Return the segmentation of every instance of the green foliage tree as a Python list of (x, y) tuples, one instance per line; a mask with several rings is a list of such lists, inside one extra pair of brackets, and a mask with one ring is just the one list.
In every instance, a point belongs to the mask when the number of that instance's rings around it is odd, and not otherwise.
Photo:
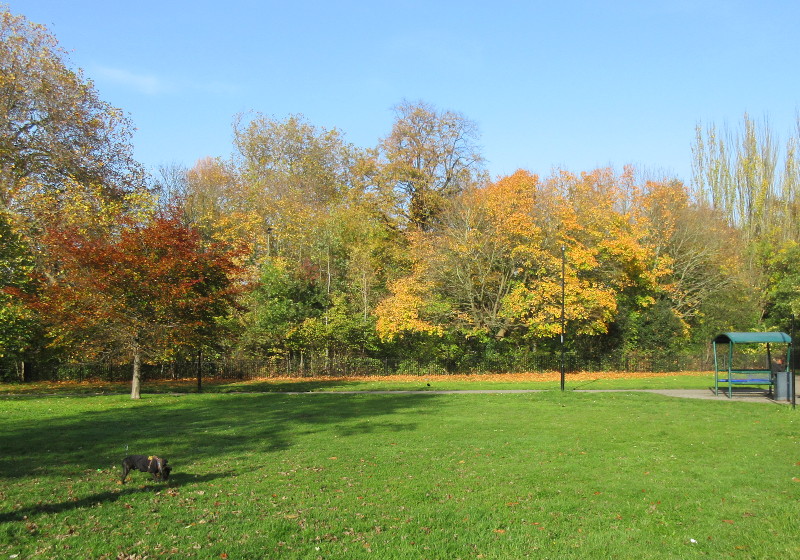
[[(32, 277), (34, 270), (34, 260), (27, 246), (11, 227), (6, 213), (0, 210), (0, 366), (0, 370), (12, 371), (15, 378), (25, 381), (25, 356), (40, 337), (41, 326), (34, 313), (24, 305), (17, 293), (32, 293), (35, 289)], [(4, 371), (0, 371), (1, 379)]]
[(311, 276), (300, 277), (287, 267), (282, 259), (267, 261), (262, 267), (260, 280), (246, 298), (247, 312), (244, 316), (243, 349), (249, 353), (259, 355), (283, 354), (290, 346), (289, 342), (293, 332), (306, 320), (319, 317), (326, 306), (325, 295)]
[[(719, 211), (740, 240), (728, 253), (743, 256), (735, 270), (729, 268), (725, 277), (738, 286), (732, 299), (718, 291), (703, 298), (704, 305), (719, 312), (725, 309), (742, 324), (754, 325), (776, 311), (776, 303), (770, 296), (781, 282), (776, 280), (776, 271), (789, 274), (788, 270), (779, 266), (774, 270), (775, 258), (787, 244), (800, 242), (800, 207), (798, 203), (800, 192), (800, 168), (797, 162), (797, 148), (800, 141), (800, 116), (797, 122), (796, 133), (790, 137), (784, 150), (779, 150), (777, 137), (766, 119), (758, 123), (746, 114), (737, 133), (726, 129), (719, 133), (713, 124), (704, 131), (698, 127), (694, 151), (695, 159), (693, 179), (700, 200), (708, 200), (714, 209)], [(753, 314), (753, 305), (759, 310)]]
[(788, 332), (791, 328), (795, 318), (800, 317), (800, 244), (791, 240), (781, 246), (772, 246), (765, 249), (764, 264), (767, 280), (767, 285), (765, 317), (768, 324), (773, 327), (779, 328)]
[[(261, 281), (251, 302), (255, 308), (246, 321), (244, 347), (249, 353), (259, 348), (269, 352), (277, 351), (279, 344), (295, 353), (307, 341), (310, 350), (330, 354), (352, 346), (341, 345), (336, 332), (330, 329), (333, 316), (341, 316), (342, 310), (356, 321), (351, 326), (357, 330), (370, 323), (372, 310), (382, 292), (386, 271), (401, 244), (389, 225), (387, 202), (373, 179), (376, 173), (372, 155), (347, 143), (339, 131), (314, 127), (299, 115), (280, 121), (258, 115), (249, 121), (239, 120), (236, 125), (237, 157), (234, 164), (240, 190), (238, 195), (258, 217), (253, 226), (267, 234), (254, 250), (254, 262), (261, 266)], [(306, 287), (298, 291), (296, 285), (283, 295), (296, 303), (314, 300), (314, 305), (298, 314), (266, 303), (275, 299), (268, 295), (281, 284), (288, 290), (297, 281)], [(306, 288), (318, 295), (307, 300)]]

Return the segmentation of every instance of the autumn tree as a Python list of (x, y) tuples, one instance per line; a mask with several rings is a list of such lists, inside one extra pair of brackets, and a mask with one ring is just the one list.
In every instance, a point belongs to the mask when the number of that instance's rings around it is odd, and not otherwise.
[(659, 277), (660, 296), (670, 303), (670, 309), (683, 326), (685, 339), (689, 336), (701, 341), (715, 334), (717, 330), (751, 327), (758, 314), (758, 298), (753, 296), (758, 292), (752, 273), (746, 263), (743, 234), (727, 222), (723, 213), (703, 201), (694, 201), (686, 187), (678, 181), (648, 181), (641, 192), (637, 204), (640, 209), (640, 216), (646, 231), (647, 241), (662, 258), (663, 273)]
[(181, 208), (185, 206), (188, 190), (188, 168), (180, 163), (175, 162), (159, 165), (155, 173), (151, 178), (152, 189), (158, 198), (158, 205), (162, 208)]
[(442, 217), (436, 231), (416, 233), (411, 251), (415, 261), (413, 274), (390, 285), (392, 292), (377, 308), (379, 334), (387, 340), (412, 332), (441, 333), (456, 328), (467, 338), (482, 337), (501, 339), (514, 335), (519, 339), (539, 340), (551, 338), (561, 333), (562, 246), (565, 253), (566, 320), (571, 333), (594, 336), (605, 334), (617, 316), (620, 298), (635, 293), (641, 306), (650, 305), (657, 278), (653, 252), (643, 243), (634, 219), (622, 209), (622, 190), (619, 183), (626, 180), (605, 169), (576, 175), (561, 171), (545, 181), (521, 170), (484, 188), (463, 194)]
[(526, 266), (526, 275), (508, 298), (509, 312), (523, 320), (533, 334), (543, 335), (561, 333), (557, 317), (560, 295), (557, 279), (560, 275), (560, 247), (565, 249), (565, 312), (567, 327), (572, 335), (587, 335), (595, 337), (608, 333), (610, 325), (617, 321), (623, 301), (629, 306), (642, 307), (651, 304), (659, 270), (652, 250), (642, 239), (643, 233), (628, 202), (628, 193), (632, 180), (631, 169), (618, 176), (611, 168), (576, 174), (564, 171), (556, 172), (544, 182), (537, 192), (538, 201), (533, 211), (538, 222), (547, 234), (546, 253)]
[(51, 231), (48, 242), (60, 265), (57, 279), (44, 283), (40, 297), (31, 304), (46, 318), (54, 343), (83, 355), (98, 357), (119, 354), (127, 356), (133, 361), (131, 398), (140, 398), (141, 362), (148, 356), (168, 357), (184, 349), (197, 349), (211, 340), (217, 320), (226, 314), (236, 290), (231, 250), (219, 245), (203, 243), (197, 231), (183, 226), (177, 216), (161, 216), (144, 225), (128, 224), (112, 237), (91, 237), (74, 229)]
[(133, 159), (131, 142), (132, 126), (123, 113), (100, 99), (91, 82), (78, 70), (71, 68), (66, 53), (46, 28), (0, 7), (0, 212), (33, 261), (37, 273), (53, 283), (57, 277), (59, 265), (45, 235), (46, 228), (58, 227), (77, 230), (81, 235), (102, 237), (110, 234), (122, 219), (145, 220), (152, 209), (152, 199), (145, 186), (142, 169)]
[(256, 182), (263, 195), (280, 200), (303, 196), (312, 204), (318, 207), (324, 207), (342, 198), (350, 184), (351, 166), (357, 150), (345, 141), (341, 131), (314, 126), (301, 115), (293, 115), (283, 120), (272, 119), (261, 115), (256, 115), (248, 121), (241, 115), (235, 123), (235, 144), (242, 158), (241, 162), (245, 176)]
[(20, 210), (30, 195), (43, 189), (59, 192), (66, 181), (102, 187), (108, 195), (140, 188), (142, 178), (140, 166), (133, 160), (131, 144), (132, 127), (122, 112), (100, 99), (91, 82), (84, 77), (81, 71), (70, 68), (66, 53), (46, 28), (0, 7), (0, 203), (5, 210)]
[(386, 298), (379, 303), (376, 309), (377, 322), (376, 326), (378, 334), (382, 340), (390, 342), (402, 339), (410, 334), (421, 333), (440, 336), (445, 332), (442, 325), (438, 324), (436, 311), (434, 286), (425, 280), (425, 262), (419, 262), (411, 275), (392, 281), (388, 287), (389, 292)]
[(315, 249), (328, 215), (338, 207), (357, 203), (365, 196), (364, 185), (355, 174), (363, 153), (346, 141), (339, 130), (314, 126), (299, 114), (280, 120), (256, 115), (249, 119), (240, 116), (235, 124), (235, 143), (238, 153), (234, 163), (241, 187), (239, 197), (246, 206), (258, 214), (261, 230), (273, 253), (290, 259), (297, 265), (307, 259), (316, 260)]
[(372, 308), (381, 294), (384, 272), (391, 254), (389, 229), (386, 224), (385, 200), (373, 179), (377, 172), (374, 155), (349, 144), (340, 131), (314, 126), (298, 115), (279, 120), (257, 115), (247, 120), (242, 118), (236, 122), (236, 144), (238, 153), (234, 161), (241, 197), (259, 220), (252, 225), (264, 235), (254, 249), (254, 263), (261, 267), (262, 281), (268, 280), (263, 274), (275, 268), (286, 271), (293, 283), (299, 282), (305, 286), (302, 291), (319, 292), (322, 298), (319, 318), (312, 314), (292, 316), (280, 335), (271, 327), (262, 329), (253, 318), (268, 312), (264, 307), (265, 300), (253, 299), (254, 308), (248, 323), (254, 330), (245, 337), (249, 348), (258, 347), (254, 338), (259, 331), (270, 341), (298, 348), (302, 339), (311, 341), (329, 356), (338, 342), (328, 326), (348, 315), (352, 320), (351, 330), (367, 328)]
[(190, 224), (198, 228), (204, 238), (218, 242), (240, 245), (244, 250), (246, 264), (250, 265), (251, 277), (257, 276), (257, 269), (261, 258), (269, 252), (270, 232), (265, 223), (261, 209), (251, 198), (251, 193), (240, 181), (237, 171), (232, 163), (221, 158), (206, 157), (197, 161), (194, 166), (186, 171), (184, 196), (182, 202), (184, 214)]
[(381, 141), (380, 150), (384, 163), (383, 172), (384, 180), (396, 193), (398, 211), (411, 227), (425, 231), (430, 229), (447, 201), (485, 178), (483, 159), (478, 144), (479, 134), (477, 124), (459, 113), (451, 111), (441, 111), (423, 102), (413, 103), (406, 101), (395, 107), (395, 120), (390, 134)]
[(502, 339), (508, 335), (509, 329), (518, 326), (505, 304), (511, 293), (527, 275), (541, 268), (544, 261), (548, 260), (553, 248), (553, 240), (536, 216), (538, 177), (521, 170), (482, 189), (470, 189), (454, 200), (440, 217), (440, 224), (435, 234), (415, 236), (414, 252), (427, 260), (428, 279), (436, 286), (442, 297), (449, 305), (449, 323), (466, 335)]

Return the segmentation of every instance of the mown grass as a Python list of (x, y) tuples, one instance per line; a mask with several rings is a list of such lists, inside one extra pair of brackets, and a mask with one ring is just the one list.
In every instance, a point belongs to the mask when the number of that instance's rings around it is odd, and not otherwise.
[[(139, 402), (120, 395), (0, 399), (0, 558), (504, 558), (800, 558), (795, 516), (800, 504), (800, 435), (797, 412), (786, 406), (678, 399), (639, 393), (590, 394), (548, 391), (528, 394), (219, 394), (147, 395)], [(127, 453), (164, 454), (175, 467), (168, 483), (154, 482), (137, 472), (125, 486), (117, 484), (120, 460)]]

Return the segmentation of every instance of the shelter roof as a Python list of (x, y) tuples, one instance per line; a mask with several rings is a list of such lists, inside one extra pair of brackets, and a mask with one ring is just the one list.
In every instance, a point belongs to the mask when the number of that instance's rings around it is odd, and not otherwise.
[(787, 334), (782, 332), (728, 332), (717, 335), (712, 342), (725, 344), (736, 343), (792, 343), (791, 337)]

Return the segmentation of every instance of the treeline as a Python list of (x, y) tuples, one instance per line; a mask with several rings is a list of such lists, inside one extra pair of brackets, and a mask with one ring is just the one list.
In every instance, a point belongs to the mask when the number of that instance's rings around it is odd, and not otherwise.
[(698, 128), (693, 187), (667, 177), (650, 177), (632, 168), (574, 173), (562, 169), (541, 177), (523, 169), (507, 177), (489, 178), (480, 148), (478, 126), (464, 115), (419, 102), (400, 102), (390, 131), (371, 148), (354, 147), (340, 130), (317, 127), (298, 114), (279, 119), (256, 113), (235, 117), (233, 156), (202, 159), (190, 169), (172, 164), (148, 175), (131, 156), (131, 125), (118, 110), (103, 102), (46, 29), (3, 10), (0, 48), (2, 141), (0, 145), (0, 370), (3, 377), (25, 379), (25, 363), (133, 362), (133, 396), (137, 396), (141, 364), (196, 360), (291, 358), (295, 360), (380, 359), (453, 371), (513, 362), (515, 357), (559, 353), (562, 329), (569, 354), (598, 360), (624, 355), (648, 357), (703, 352), (716, 332), (757, 328), (787, 329), (800, 306), (797, 191), (800, 181), (796, 153), (799, 133), (781, 150), (768, 126), (745, 117), (741, 133)]

